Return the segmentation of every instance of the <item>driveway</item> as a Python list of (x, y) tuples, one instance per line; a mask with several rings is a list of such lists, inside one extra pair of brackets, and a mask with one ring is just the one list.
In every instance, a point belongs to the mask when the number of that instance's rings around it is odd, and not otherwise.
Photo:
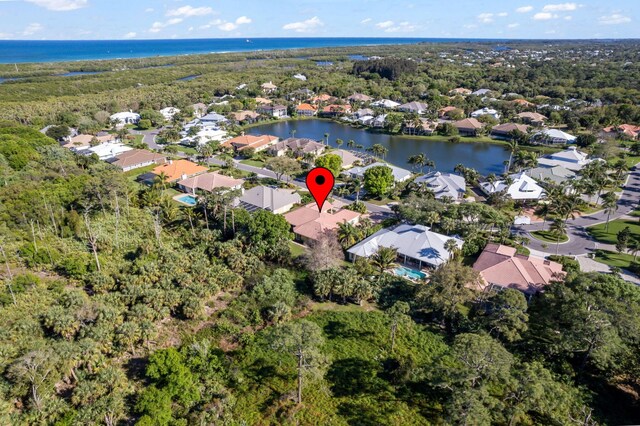
[[(568, 242), (559, 244), (558, 254), (567, 255), (583, 255), (591, 252), (597, 248), (608, 249), (612, 247), (597, 242), (587, 233), (586, 228), (595, 225), (606, 222), (608, 216), (604, 211), (567, 221), (567, 234), (569, 238)], [(626, 183), (618, 201), (618, 210), (612, 214), (610, 220), (614, 220), (627, 215), (637, 208), (640, 201), (640, 163), (630, 171), (630, 172)], [(528, 248), (549, 254), (556, 254), (556, 244), (542, 242), (531, 236), (530, 232), (543, 229), (542, 221), (529, 225), (515, 226), (511, 229), (515, 234), (529, 238)], [(549, 225), (547, 221), (543, 228), (547, 230)]]
[(157, 144), (155, 140), (156, 136), (158, 135), (159, 131), (158, 129), (155, 130), (140, 131), (138, 130), (131, 130), (130, 133), (134, 135), (143, 135), (142, 142), (146, 144), (150, 149), (162, 151), (163, 147)]

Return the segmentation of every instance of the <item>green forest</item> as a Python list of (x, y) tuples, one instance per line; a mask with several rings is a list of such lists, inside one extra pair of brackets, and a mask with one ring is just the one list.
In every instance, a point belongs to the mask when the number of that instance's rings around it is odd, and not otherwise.
[[(558, 103), (571, 97), (607, 102), (582, 113), (564, 111), (561, 121), (591, 130), (614, 123), (640, 122), (640, 71), (637, 44), (620, 43), (598, 67), (573, 59), (573, 48), (587, 49), (588, 44), (558, 45), (552, 49), (561, 59), (520, 68), (468, 67), (445, 62), (438, 53), (486, 48), (481, 45), (373, 47), (214, 55), (65, 64), (26, 64), (19, 70), (0, 64), (0, 75), (24, 79), (0, 83), (0, 342), (0, 424), (5, 425), (377, 425), (610, 425), (640, 423), (640, 288), (612, 274), (582, 273), (574, 259), (558, 256), (568, 276), (531, 297), (511, 288), (496, 293), (472, 290), (481, 277), (469, 265), (468, 257), (477, 254), (490, 241), (508, 241), (511, 217), (495, 206), (481, 203), (444, 204), (417, 193), (403, 197), (386, 225), (407, 221), (434, 226), (466, 237), (465, 251), (432, 273), (429, 283), (409, 281), (386, 272), (395, 262), (396, 253), (381, 250), (369, 259), (346, 263), (343, 250), (377, 228), (341, 226), (334, 239), (342, 245), (319, 241), (301, 254), (293, 250), (291, 227), (282, 216), (263, 210), (250, 213), (233, 205), (230, 193), (202, 193), (195, 208), (178, 205), (161, 179), (148, 186), (107, 163), (72, 152), (38, 130), (50, 124), (102, 129), (109, 113), (127, 109), (157, 109), (170, 105), (182, 108), (232, 92), (240, 82), (248, 83), (247, 95), (260, 95), (259, 83), (276, 80), (283, 94), (308, 86), (284, 77), (299, 71), (310, 76), (312, 91), (344, 97), (356, 92), (401, 100), (423, 99), (433, 107), (448, 104), (443, 95), (460, 86), (512, 91)], [(386, 62), (355, 67), (348, 54), (391, 54), (407, 57), (420, 55), (425, 61), (397, 66)], [(51, 73), (88, 70), (106, 73), (63, 79)], [(334, 60), (333, 68), (317, 67), (316, 60)], [(177, 79), (196, 74), (202, 76), (186, 83)]]

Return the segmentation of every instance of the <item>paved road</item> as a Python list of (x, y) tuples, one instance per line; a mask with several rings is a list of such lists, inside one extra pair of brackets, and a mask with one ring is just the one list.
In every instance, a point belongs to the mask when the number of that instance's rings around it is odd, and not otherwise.
[(131, 130), (130, 133), (134, 135), (143, 135), (142, 142), (146, 144), (150, 149), (159, 150), (161, 151), (163, 148), (162, 146), (156, 143), (155, 139), (160, 130), (151, 130), (145, 131)]
[[(276, 174), (270, 170), (249, 165), (240, 163), (239, 160), (234, 159), (237, 168), (244, 171), (256, 173), (260, 177), (276, 179)], [(386, 216), (391, 215), (392, 211), (388, 206), (381, 206), (365, 202), (365, 204), (370, 213)], [(288, 180), (288, 183), (295, 185), (303, 189), (307, 189), (305, 182), (301, 180), (297, 180)], [(349, 204), (355, 200), (352, 196), (351, 199), (340, 197), (334, 195), (333, 198), (344, 203)], [(224, 162), (216, 158), (211, 158), (209, 161), (210, 164), (220, 165), (224, 165)]]
[[(567, 222), (567, 233), (569, 237), (569, 241), (558, 246), (558, 253), (565, 255), (583, 255), (591, 252), (597, 248), (601, 248), (610, 249), (610, 246), (599, 244), (587, 233), (586, 228), (595, 225), (606, 222), (607, 218), (606, 212), (602, 211), (586, 216), (582, 216)], [(640, 163), (631, 170), (628, 178), (618, 202), (618, 210), (612, 215), (610, 221), (627, 215), (637, 207), (640, 201)], [(543, 222), (539, 222), (529, 225), (513, 227), (513, 232), (519, 235), (527, 237), (530, 241), (528, 247), (535, 250), (549, 254), (556, 254), (556, 244), (552, 243), (547, 243), (547, 248), (543, 247), (544, 243), (531, 236), (530, 232), (543, 229)], [(544, 228), (548, 228), (549, 224), (547, 223)]]

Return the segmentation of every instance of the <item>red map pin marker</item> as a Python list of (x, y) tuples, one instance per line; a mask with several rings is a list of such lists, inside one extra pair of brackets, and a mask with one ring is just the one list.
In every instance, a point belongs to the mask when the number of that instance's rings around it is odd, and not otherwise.
[(311, 170), (306, 177), (306, 185), (317, 204), (320, 212), (322, 212), (322, 207), (333, 188), (335, 183), (335, 179), (332, 172), (326, 168), (322, 167), (318, 167)]

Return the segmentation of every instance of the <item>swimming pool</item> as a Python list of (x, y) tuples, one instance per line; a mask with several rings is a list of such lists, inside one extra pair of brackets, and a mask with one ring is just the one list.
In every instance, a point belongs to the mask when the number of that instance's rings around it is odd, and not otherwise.
[(426, 278), (428, 275), (420, 271), (402, 266), (400, 266), (394, 269), (395, 275), (407, 278), (408, 279), (418, 281), (416, 280), (421, 280)]
[(195, 206), (197, 203), (197, 199), (195, 196), (187, 194), (176, 198), (176, 200), (184, 204), (191, 206)]

